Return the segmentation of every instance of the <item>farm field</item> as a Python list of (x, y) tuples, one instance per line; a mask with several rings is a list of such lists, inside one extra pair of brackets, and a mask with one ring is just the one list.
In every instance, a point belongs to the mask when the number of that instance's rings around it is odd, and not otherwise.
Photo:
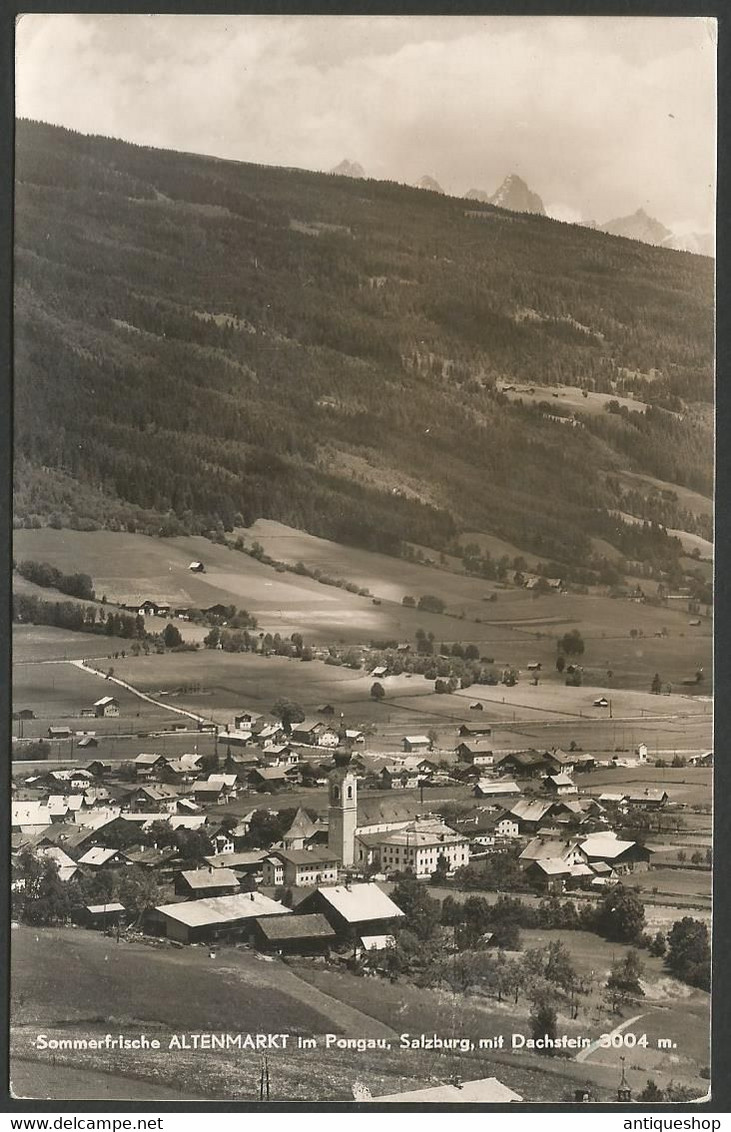
[[(691, 628), (687, 613), (677, 609), (640, 605), (599, 595), (531, 596), (527, 590), (500, 589), (497, 602), (485, 602), (495, 587), (474, 578), (340, 546), (276, 524), (270, 524), (292, 561), (326, 562), (333, 573), (367, 584), (381, 603), (290, 573), (281, 573), (245, 555), (199, 538), (161, 540), (102, 531), (89, 533), (46, 529), (16, 531), (17, 554), (51, 562), (64, 570), (86, 570), (111, 601), (146, 597), (197, 606), (231, 602), (256, 614), (262, 629), (287, 635), (298, 630), (312, 643), (367, 643), (373, 639), (414, 640), (417, 628), (433, 633), (436, 641), (478, 643), (482, 655), (493, 657), (496, 664), (523, 666), (540, 660), (546, 673), (553, 671), (557, 638), (569, 629), (580, 628), (587, 645), (583, 663), (603, 676), (611, 667), (615, 684), (646, 688), (655, 671), (674, 686), (692, 678), (699, 664), (710, 675), (711, 629), (709, 620)], [(446, 602), (448, 614), (436, 614), (402, 607), (401, 596), (414, 590), (414, 596), (430, 592)], [(206, 562), (206, 574), (191, 574), (186, 567), (194, 556)], [(630, 629), (643, 632), (643, 638), (631, 640)], [(150, 617), (151, 628), (162, 626), (162, 619)], [(354, 577), (359, 563), (363, 572)]]
[[(18, 665), (13, 668), (13, 703), (15, 708), (31, 708), (35, 713), (37, 719), (24, 722), (23, 737), (30, 738), (45, 736), (50, 724), (68, 726), (73, 730), (93, 731), (101, 735), (127, 733), (167, 726), (175, 719), (172, 714), (140, 699), (127, 690), (95, 673), (66, 662), (38, 662)], [(120, 716), (116, 718), (81, 718), (81, 710), (92, 705), (99, 697), (112, 694), (120, 701)], [(111, 661), (115, 671), (117, 662)]]
[[(118, 638), (86, 633), (78, 633), (51, 626), (39, 625), (14, 624), (12, 634), (12, 658), (14, 666), (37, 661), (90, 658), (101, 660), (108, 659), (112, 653), (128, 649), (131, 641)], [(47, 594), (51, 591), (40, 591)]]
[(712, 870), (671, 869), (654, 868), (645, 873), (632, 875), (631, 884), (643, 894), (656, 893), (664, 897), (675, 896), (698, 899), (699, 903), (710, 906), (712, 886)]

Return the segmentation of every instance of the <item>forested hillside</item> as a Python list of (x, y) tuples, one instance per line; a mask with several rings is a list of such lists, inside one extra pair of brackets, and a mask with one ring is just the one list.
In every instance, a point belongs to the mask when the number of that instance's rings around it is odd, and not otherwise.
[[(686, 530), (704, 519), (688, 513), (670, 491), (629, 499), (619, 472), (637, 471), (708, 496), (712, 479), (713, 267), (710, 259), (648, 246), (595, 231), (389, 183), (244, 164), (150, 149), (21, 120), (17, 127), (15, 381), (16, 521), (26, 525), (111, 526), (157, 533), (214, 532), (268, 517), (344, 542), (400, 554), (404, 540), (446, 550), (466, 531), (494, 533), (557, 564), (599, 570), (591, 535), (604, 539), (628, 558), (665, 565), (680, 555), (680, 546), (657, 527), (624, 524), (618, 511)], [(571, 423), (549, 401), (529, 404), (500, 392), (505, 383), (541, 386), (562, 384), (638, 400), (638, 409), (614, 402), (609, 412), (576, 412)]]

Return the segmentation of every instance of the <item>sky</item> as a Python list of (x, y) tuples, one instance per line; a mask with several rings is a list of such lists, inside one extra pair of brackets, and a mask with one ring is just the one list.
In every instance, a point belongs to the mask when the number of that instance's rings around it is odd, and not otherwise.
[(542, 198), (550, 215), (566, 220), (604, 221), (643, 209), (678, 232), (711, 230), (715, 204), (715, 21), (686, 17), (242, 16), (28, 14), (19, 18), (16, 39), (16, 114), (144, 144), (266, 164), (329, 170), (345, 158), (360, 163), (368, 176), (413, 183), (427, 173), (455, 195), (476, 187), (492, 194), (508, 173), (518, 173)]

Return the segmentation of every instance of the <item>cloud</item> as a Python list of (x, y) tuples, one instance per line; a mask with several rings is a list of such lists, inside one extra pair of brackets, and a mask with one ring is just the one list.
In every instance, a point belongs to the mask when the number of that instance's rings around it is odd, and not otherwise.
[(708, 227), (713, 206), (715, 110), (713, 21), (687, 18), (480, 17), (98, 16), (32, 14), (19, 20), (17, 40), (17, 113), (148, 144), (258, 162), (328, 170), (346, 156), (359, 161), (370, 175), (411, 182), (430, 172), (449, 191), (461, 193), (473, 186), (492, 192), (509, 171), (517, 172), (546, 200), (560, 201), (563, 211), (602, 220), (643, 207), (667, 223), (692, 216), (697, 227)]

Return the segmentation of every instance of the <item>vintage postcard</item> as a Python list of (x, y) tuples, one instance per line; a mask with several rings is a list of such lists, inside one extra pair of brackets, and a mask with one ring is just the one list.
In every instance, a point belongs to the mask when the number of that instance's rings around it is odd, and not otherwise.
[(702, 17), (26, 15), (16, 22), (11, 1021), (12, 1095), (41, 1101), (511, 1104), (681, 1102), (709, 1097), (713, 730), (713, 535), (716, 21)]

